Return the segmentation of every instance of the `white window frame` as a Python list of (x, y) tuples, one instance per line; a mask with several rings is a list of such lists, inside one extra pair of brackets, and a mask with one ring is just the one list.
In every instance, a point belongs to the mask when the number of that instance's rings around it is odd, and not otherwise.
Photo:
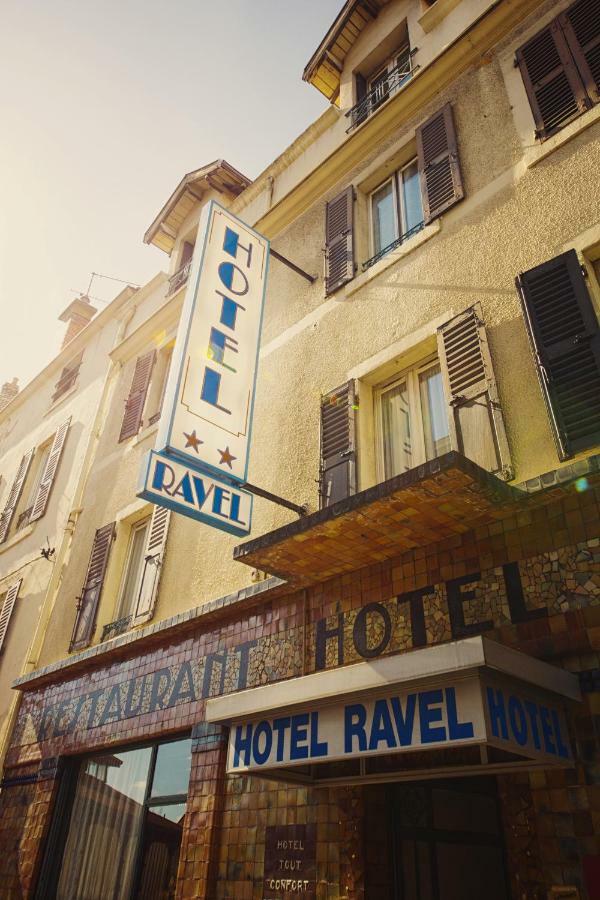
[(408, 400), (411, 434), (411, 453), (412, 457), (410, 469), (427, 462), (424, 420), (421, 403), (420, 376), (433, 367), (440, 365), (440, 360), (436, 353), (425, 359), (396, 373), (373, 388), (375, 430), (376, 436), (376, 471), (378, 483), (396, 476), (386, 474), (385, 467), (384, 439), (382, 398), (385, 393), (402, 382), (406, 382), (408, 393)]
[(170, 369), (172, 364), (175, 341), (174, 336), (158, 349), (144, 405), (142, 421), (142, 428), (150, 427), (158, 422), (161, 416)]
[(146, 536), (144, 540), (144, 548), (147, 540), (147, 533), (151, 523), (151, 515), (142, 518), (131, 524), (129, 529), (128, 542), (124, 565), (121, 575), (121, 580), (118, 595), (118, 600), (116, 608), (115, 621), (129, 616), (133, 616), (135, 612), (136, 598), (138, 597), (144, 572), (144, 558), (142, 554), (141, 563), (133, 592), (133, 608), (127, 613), (124, 608), (125, 599), (125, 593), (132, 557), (135, 535), (139, 531), (143, 528), (146, 532)]
[(404, 194), (400, 187), (403, 182), (403, 172), (418, 162), (416, 155), (410, 160), (395, 171), (374, 188), (369, 195), (369, 235), (370, 257), (374, 256), (385, 248), (378, 250), (375, 247), (373, 205), (374, 195), (389, 182), (392, 181), (394, 204), (394, 216), (396, 228), (396, 235), (394, 241), (407, 232), (406, 212), (404, 198)]
[[(408, 41), (398, 49), (367, 78), (367, 94), (373, 90), (375, 82), (385, 74), (390, 75), (397, 66), (399, 59), (404, 53), (408, 52), (411, 73), (412, 72), (411, 47)], [(400, 86), (399, 84), (396, 88), (387, 91), (387, 95), (369, 104), (369, 115), (377, 109), (392, 96), (393, 96)]]

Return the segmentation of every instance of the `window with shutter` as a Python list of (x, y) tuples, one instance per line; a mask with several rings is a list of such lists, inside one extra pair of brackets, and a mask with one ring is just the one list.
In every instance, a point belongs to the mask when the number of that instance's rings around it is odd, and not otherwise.
[(55, 389), (51, 399), (54, 403), (75, 385), (82, 361), (83, 356), (83, 352), (71, 360), (67, 366), (63, 368), (59, 379), (55, 386)]
[(594, 103), (600, 102), (600, 0), (580, 0), (558, 18), (562, 26), (570, 49), (573, 55), (589, 98)]
[(351, 381), (324, 396), (321, 402), (320, 456), (320, 507), (329, 506), (356, 493), (355, 438), (355, 411), (356, 407), (354, 383)]
[(153, 349), (137, 359), (129, 394), (125, 406), (125, 410), (120, 431), (119, 442), (123, 441), (137, 434), (141, 425), (144, 405), (157, 352)]
[(480, 304), (476, 304), (438, 328), (438, 350), (449, 403), (450, 446), (483, 468), (508, 481), (513, 477), (505, 426), (498, 394), (487, 337)]
[(35, 448), (31, 448), (22, 458), (16, 475), (10, 490), (7, 501), (3, 511), (0, 516), (0, 543), (6, 541), (11, 523), (23, 489), (24, 484), (34, 452)]
[(539, 381), (546, 403), (560, 458), (564, 459), (577, 452), (600, 443), (600, 331), (597, 317), (591, 301), (576, 252), (572, 250), (517, 276), (517, 284), (526, 324), (538, 372)]
[(44, 515), (46, 507), (57, 471), (66, 438), (70, 425), (71, 417), (69, 417), (59, 428), (55, 434), (46, 463), (42, 472), (36, 495), (33, 501), (31, 512), (29, 519), (30, 523), (40, 518)]
[(87, 571), (80, 598), (78, 598), (77, 611), (69, 651), (81, 649), (89, 645), (94, 631), (98, 606), (106, 571), (111, 546), (115, 531), (114, 522), (100, 528), (96, 531)]
[(168, 528), (170, 520), (170, 510), (160, 506), (155, 506), (148, 531), (144, 553), (142, 574), (136, 607), (134, 613), (132, 624), (136, 625), (151, 619), (154, 613), (160, 578), (164, 561), (164, 557)]
[(9, 624), (22, 582), (22, 579), (20, 579), (10, 586), (4, 596), (0, 611), (0, 652), (5, 642)]
[(326, 209), (326, 243), (325, 254), (326, 276), (326, 291), (328, 295), (352, 279), (355, 273), (353, 223), (354, 188), (350, 186), (327, 204)]
[(432, 221), (463, 198), (464, 192), (458, 154), (458, 150), (451, 105), (447, 105), (416, 129), (417, 154), (425, 224)]

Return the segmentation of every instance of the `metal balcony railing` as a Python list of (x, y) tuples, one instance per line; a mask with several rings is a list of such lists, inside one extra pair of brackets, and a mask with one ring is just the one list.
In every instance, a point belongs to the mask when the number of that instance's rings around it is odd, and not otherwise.
[(369, 117), (388, 99), (400, 89), (412, 76), (419, 67), (413, 63), (413, 56), (418, 48), (413, 48), (402, 55), (400, 62), (392, 69), (381, 76), (362, 99), (345, 114), (350, 120), (350, 124), (346, 130), (346, 134), (350, 132)]
[(408, 239), (422, 230), (424, 226), (424, 222), (422, 221), (401, 235), (395, 240), (389, 244), (368, 260), (362, 263), (362, 270), (365, 271), (372, 266), (387, 254), (397, 248)]
[(186, 283), (190, 272), (192, 260), (190, 259), (176, 272), (169, 278), (169, 295), (173, 294), (177, 290)]
[(119, 635), (127, 631), (130, 627), (132, 619), (131, 615), (104, 625), (101, 637), (101, 642), (103, 642)]
[(16, 531), (19, 531), (24, 528), (29, 524), (30, 518), (33, 510), (33, 506), (32, 506), (22, 511), (18, 518), (16, 527)]

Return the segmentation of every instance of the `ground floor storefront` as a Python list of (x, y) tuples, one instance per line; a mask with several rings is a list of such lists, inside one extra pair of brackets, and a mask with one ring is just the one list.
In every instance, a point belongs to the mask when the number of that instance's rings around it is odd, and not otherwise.
[(455, 457), (409, 480), (400, 476), (376, 497), (356, 498), (334, 516), (328, 511), (239, 549), (240, 559), (287, 578), (268, 580), (173, 619), (109, 641), (21, 678), (22, 703), (6, 761), (0, 797), (0, 896), (10, 898), (289, 898), (298, 896), (368, 900), (544, 900), (551, 897), (590, 899), (600, 897), (600, 494), (593, 464), (586, 479), (563, 479), (524, 498)]

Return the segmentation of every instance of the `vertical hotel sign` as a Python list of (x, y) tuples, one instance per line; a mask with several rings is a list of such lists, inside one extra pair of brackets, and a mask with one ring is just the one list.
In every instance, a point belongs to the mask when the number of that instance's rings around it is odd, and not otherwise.
[(246, 481), (259, 346), (268, 266), (269, 241), (213, 201), (208, 208), (203, 247), (198, 241), (175, 347), (155, 449), (145, 459), (139, 496), (237, 535), (247, 535), (250, 531), (252, 496), (240, 487)]

